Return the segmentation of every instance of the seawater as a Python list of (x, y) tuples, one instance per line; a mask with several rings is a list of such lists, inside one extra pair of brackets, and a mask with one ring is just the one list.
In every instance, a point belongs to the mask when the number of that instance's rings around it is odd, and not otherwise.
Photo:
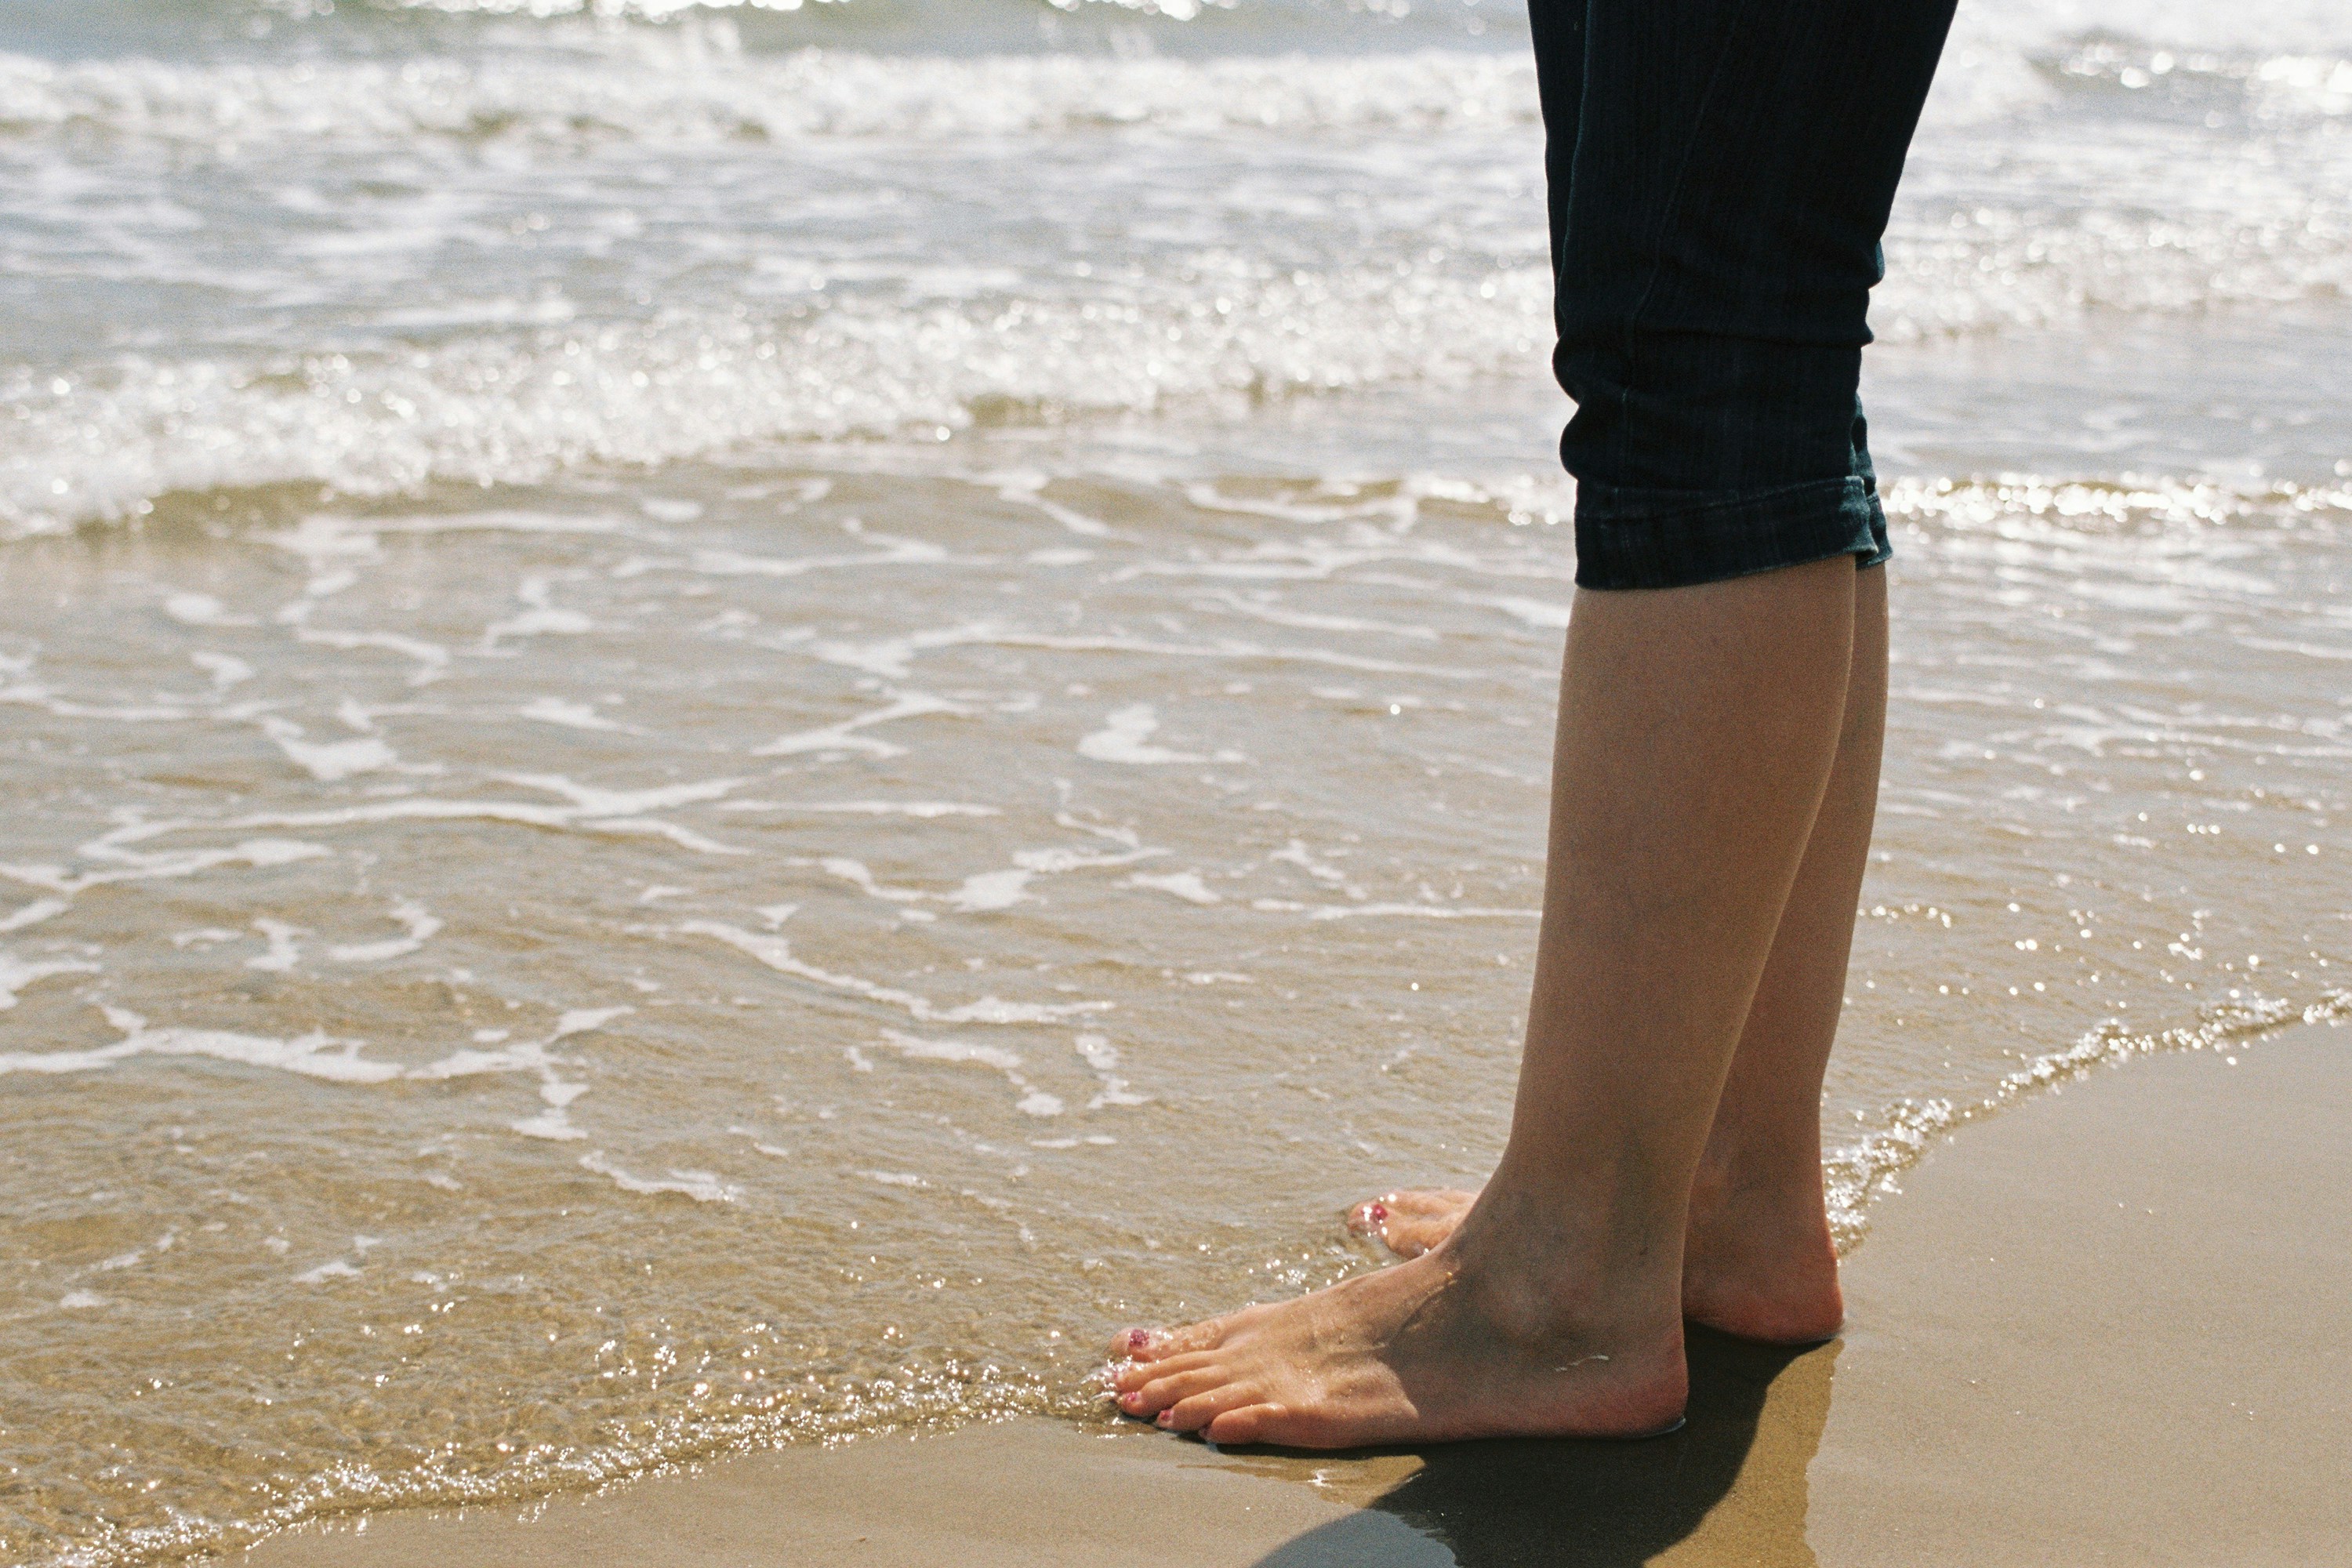
[[(0, 22), (0, 1552), (6, 1562), (130, 1564), (227, 1548), (296, 1517), (413, 1501), (528, 1498), (734, 1448), (1031, 1411), (1076, 1411), (1108, 1329), (1311, 1287), (1375, 1261), (1339, 1231), (1343, 1204), (1397, 1183), (1478, 1180), (1504, 1134), (1535, 929), (1551, 703), (1574, 567), (1549, 388), (1538, 137), (1523, 14), (1501, 2), (850, 0), (793, 4), (20, 2)], [(2352, 30), (2335, 4), (1967, 5), (1890, 235), (1868, 390), (1900, 559), (1889, 777), (1824, 1123), (1844, 1241), (1927, 1137), (2056, 1078), (2155, 1048), (2240, 1047), (2278, 1021), (2351, 1011)]]

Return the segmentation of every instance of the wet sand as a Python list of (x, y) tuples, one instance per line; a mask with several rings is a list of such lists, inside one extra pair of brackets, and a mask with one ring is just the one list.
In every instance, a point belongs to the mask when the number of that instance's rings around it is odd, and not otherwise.
[(379, 1568), (597, 1562), (608, 1568), (856, 1563), (1048, 1565), (1137, 1552), (1193, 1564), (1780, 1564), (2306, 1563), (2332, 1560), (2352, 1538), (2352, 1311), (2342, 1286), (2352, 1262), (2352, 1030), (2303, 1025), (2250, 1043), (2134, 1062), (2036, 1097), (1944, 1139), (1874, 1210), (1872, 1236), (1847, 1266), (1853, 1326), (1840, 1342), (1796, 1354), (1704, 1338), (1694, 1345), (1695, 1405), (1682, 1434), (1638, 1445), (1507, 1443), (1334, 1458), (1213, 1450), (1150, 1432), (1034, 1421), (762, 1456), (538, 1508), (384, 1515), (283, 1534), (246, 1554), (254, 1568)]

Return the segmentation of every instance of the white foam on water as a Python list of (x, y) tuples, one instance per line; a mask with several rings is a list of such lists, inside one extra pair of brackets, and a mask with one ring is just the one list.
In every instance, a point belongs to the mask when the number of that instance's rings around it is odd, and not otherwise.
[[(1049, 474), (1030, 472), (996, 475), (999, 499), (1034, 509), (1069, 532), (1089, 539), (1099, 540), (1113, 537), (1116, 531), (1103, 520), (1044, 497), (1041, 490), (1053, 480)], [(1053, 554), (1070, 561), (1091, 559), (1091, 552), (1035, 552), (1030, 557), (1034, 562), (1039, 555)]]
[(1015, 868), (975, 874), (966, 879), (962, 885), (944, 900), (959, 912), (972, 913), (998, 911), (1032, 900), (1027, 888), (1040, 872), (1030, 868)]
[(812, 572), (883, 566), (940, 564), (951, 559), (943, 548), (927, 542), (868, 534), (885, 546), (878, 551), (799, 557), (760, 556), (726, 549), (704, 549), (694, 552), (686, 569), (703, 575), (724, 577), (746, 576), (792, 579)]
[(634, 1010), (626, 1005), (565, 1011), (546, 1038), (490, 1050), (462, 1048), (415, 1068), (364, 1057), (365, 1043), (314, 1032), (290, 1040), (201, 1028), (152, 1028), (138, 1015), (110, 1005), (103, 1012), (123, 1037), (113, 1045), (80, 1050), (0, 1054), (0, 1076), (21, 1071), (53, 1075), (102, 1070), (138, 1058), (203, 1058), (278, 1070), (347, 1085), (368, 1086), (400, 1080), (429, 1082), (525, 1072), (538, 1076), (542, 1111), (510, 1125), (525, 1135), (569, 1142), (587, 1136), (569, 1121), (567, 1108), (591, 1087), (583, 1081), (562, 1078), (559, 1068), (578, 1064), (549, 1050), (561, 1038), (595, 1029)]
[(957, 816), (994, 816), (1003, 815), (1001, 808), (971, 803), (936, 801), (906, 801), (862, 800), (823, 802), (795, 802), (740, 800), (728, 802), (719, 809), (725, 811), (833, 813), (868, 816), (903, 816), (924, 820)]
[(725, 1182), (713, 1173), (688, 1169), (669, 1168), (665, 1178), (638, 1177), (614, 1163), (600, 1151), (582, 1156), (578, 1163), (583, 1168), (605, 1176), (624, 1191), (645, 1195), (680, 1194), (698, 1202), (731, 1204), (740, 1199), (740, 1188)]
[(302, 1076), (351, 1084), (381, 1083), (404, 1075), (400, 1065), (360, 1057), (363, 1044), (315, 1032), (289, 1040), (221, 1030), (174, 1027), (151, 1028), (142, 1016), (110, 1005), (103, 1010), (109, 1021), (124, 1037), (115, 1044), (88, 1049), (0, 1054), (0, 1077), (11, 1072), (58, 1074), (97, 1070), (134, 1057), (198, 1058), (291, 1072)]
[(338, 1279), (361, 1278), (362, 1270), (349, 1260), (332, 1259), (292, 1277), (297, 1283), (317, 1285)]
[(226, 613), (221, 600), (210, 595), (193, 592), (177, 592), (166, 597), (163, 606), (167, 614), (176, 620), (190, 626), (231, 627), (257, 626), (257, 622), (251, 618), (232, 616)]
[(42, 922), (66, 911), (70, 906), (66, 900), (55, 898), (34, 900), (0, 919), (0, 932), (14, 931)]
[(1296, 865), (1319, 882), (1341, 889), (1352, 898), (1360, 900), (1367, 896), (1349, 880), (1345, 871), (1326, 860), (1318, 859), (1302, 839), (1293, 838), (1283, 848), (1269, 852), (1265, 858), (1270, 862)]
[(1023, 1058), (1016, 1053), (999, 1047), (916, 1037), (893, 1029), (884, 1029), (881, 1037), (909, 1059), (977, 1064), (1009, 1075), (1022, 1068)]
[(1041, 1024), (1113, 1009), (1116, 1005), (1106, 1001), (1052, 1004), (1015, 1003), (987, 995), (973, 1002), (942, 1008), (917, 994), (851, 975), (828, 972), (796, 958), (785, 937), (754, 933), (723, 921), (692, 921), (677, 927), (681, 933), (707, 936), (737, 949), (768, 967), (831, 989), (904, 1009), (918, 1020), (933, 1023)]
[[(397, 354), (353, 353), (305, 360), (294, 379), (275, 361), (124, 359), (89, 375), (0, 392), (23, 410), (0, 434), (0, 528), (50, 532), (81, 519), (139, 516), (164, 493), (301, 482), (365, 496), (413, 491), (434, 482), (531, 484), (583, 465), (658, 463), (777, 439), (935, 433), (969, 427), (989, 408), (1145, 414), (1203, 400), (1269, 397), (1412, 381), (1452, 384), (1520, 363), (1549, 329), (1549, 273), (1515, 266), (1481, 279), (1433, 270), (1401, 278), (1388, 266), (1316, 271), (1212, 255), (1157, 287), (1150, 308), (1106, 310), (1094, 300), (1040, 298), (1009, 319), (995, 299), (909, 304), (845, 293), (812, 313), (749, 314), (677, 307), (654, 321), (478, 335)], [(693, 569), (715, 574), (762, 572), (755, 558), (706, 557)], [(915, 562), (906, 552), (867, 565)]]
[(908, 1060), (976, 1064), (1001, 1072), (1021, 1095), (1014, 1108), (1024, 1114), (1042, 1119), (1061, 1115), (1066, 1108), (1062, 1099), (1036, 1087), (1019, 1072), (1024, 1061), (1018, 1054), (997, 1047), (918, 1037), (886, 1027), (881, 1037)]
[(2287, 1024), (2352, 1020), (2352, 990), (2336, 990), (2302, 1008), (2277, 999), (2256, 997), (2210, 1007), (2197, 1023), (2149, 1033), (2134, 1032), (2114, 1020), (2094, 1027), (2064, 1049), (2042, 1055), (2001, 1079), (1989, 1095), (1969, 1104), (1941, 1098), (1901, 1100), (1883, 1114), (1881, 1127), (1853, 1143), (1832, 1149), (1823, 1157), (1832, 1231), (1843, 1253), (1859, 1242), (1867, 1228), (1867, 1208), (1873, 1197), (1894, 1190), (1895, 1178), (1917, 1162), (1932, 1139), (2050, 1085), (2077, 1080), (2100, 1068), (2116, 1066), (2137, 1057), (2179, 1050), (2203, 1050), (2251, 1040)]
[(585, 635), (593, 629), (593, 620), (583, 613), (552, 605), (551, 586), (545, 576), (527, 577), (517, 589), (517, 598), (527, 607), (514, 616), (488, 626), (480, 641), (484, 651), (495, 650), (502, 638), (555, 635), (562, 636)]
[(380, 963), (415, 953), (444, 928), (444, 922), (416, 900), (404, 899), (394, 903), (389, 916), (404, 928), (404, 936), (371, 942), (335, 945), (329, 949), (329, 957), (339, 963)]
[(1440, 633), (1426, 626), (1395, 624), (1355, 616), (1321, 614), (1287, 609), (1267, 599), (1247, 597), (1226, 590), (1201, 602), (1254, 619), (1297, 629), (1376, 635), (1423, 642), (1440, 641)]
[[(426, 796), (410, 796), (314, 811), (260, 813), (219, 822), (184, 822), (170, 825), (170, 830), (242, 831), (257, 827), (316, 828), (400, 822), (493, 821), (542, 828), (572, 829), (604, 834), (658, 836), (697, 853), (732, 856), (747, 852), (664, 819), (640, 814), (646, 810), (713, 799), (743, 781), (716, 781), (636, 792), (616, 792), (576, 784), (560, 774), (505, 775), (511, 782), (569, 795), (574, 804), (562, 805), (514, 801), (456, 800)], [(236, 858), (238, 851), (189, 851), (186, 858), (200, 868)], [(64, 877), (59, 868), (0, 868), (0, 873), (43, 886), (31, 872)], [(100, 873), (87, 873), (78, 884), (119, 879)], [(318, 846), (299, 846), (306, 850), (324, 855)]]
[[(20, 993), (41, 981), (68, 974), (102, 973), (101, 966), (96, 963), (74, 959), (24, 960), (0, 949), (0, 1011), (16, 1007)], [(0, 1063), (11, 1059), (0, 1057)]]
[(517, 709), (518, 716), (576, 730), (628, 733), (630, 728), (603, 716), (590, 704), (553, 696), (542, 696)]
[(753, 756), (780, 756), (827, 752), (860, 752), (883, 759), (905, 754), (907, 749), (858, 732), (867, 728), (905, 719), (941, 714), (961, 714), (967, 710), (945, 700), (924, 693), (912, 693), (896, 697), (884, 706), (834, 725), (790, 733), (752, 750)]
[(1099, 1034), (1081, 1033), (1075, 1037), (1073, 1049), (1097, 1074), (1102, 1087), (1088, 1101), (1087, 1110), (1141, 1105), (1149, 1102), (1150, 1097), (1134, 1092), (1118, 1072), (1121, 1058), (1118, 1051), (1108, 1037)]
[(453, 658), (448, 648), (402, 633), (329, 630), (299, 626), (296, 635), (300, 642), (343, 650), (381, 649), (415, 661), (418, 667), (409, 679), (413, 686), (425, 686), (443, 678)]
[(16, 141), (100, 132), (125, 143), (232, 153), (294, 144), (373, 149), (438, 141), (584, 150), (604, 142), (726, 146), (750, 138), (787, 142), (813, 138), (884, 137), (949, 141), (1061, 131), (1143, 128), (1195, 134), (1234, 129), (1280, 135), (1387, 129), (1429, 132), (1532, 124), (1537, 115), (1532, 61), (1500, 55), (1437, 51), (1406, 55), (1192, 59), (1049, 55), (982, 57), (885, 56), (814, 49), (782, 57), (703, 56), (666, 61), (632, 50), (606, 59), (572, 56), (468, 59), (426, 57), (393, 61), (308, 58), (186, 64), (129, 58), (59, 63), (0, 53), (0, 130)]
[(1039, 878), (1091, 868), (1113, 868), (1163, 856), (1169, 851), (1154, 847), (1135, 847), (1114, 853), (1056, 847), (1016, 851), (1012, 867), (968, 875), (956, 889), (944, 892), (882, 885), (863, 862), (848, 857), (826, 857), (793, 864), (814, 864), (831, 875), (850, 882), (868, 896), (896, 904), (940, 903), (961, 914), (993, 912), (1034, 900), (1029, 886)]
[[(580, 1065), (576, 1059), (554, 1056), (549, 1047), (570, 1036), (594, 1030), (635, 1010), (626, 1005), (598, 1008), (565, 1010), (545, 1039), (508, 1045), (493, 1050), (458, 1050), (434, 1062), (410, 1070), (405, 1077), (427, 1080), (519, 1072), (532, 1072), (540, 1078), (539, 1096), (545, 1109), (535, 1114), (509, 1124), (513, 1131), (529, 1136), (556, 1141), (582, 1140), (588, 1135), (569, 1120), (569, 1106), (590, 1089), (588, 1083), (562, 1078), (558, 1068)], [(478, 1043), (497, 1044), (505, 1037), (505, 1031), (487, 1031), (496, 1038)]]
[(255, 670), (249, 663), (234, 656), (201, 650), (190, 654), (190, 660), (211, 676), (217, 690), (224, 691), (254, 678)]
[(748, 781), (738, 777), (719, 778), (635, 790), (616, 790), (581, 784), (559, 773), (501, 773), (499, 780), (562, 795), (572, 802), (577, 814), (586, 818), (629, 817), (723, 798)]
[(1499, 609), (1526, 625), (1541, 630), (1565, 630), (1570, 624), (1570, 606), (1564, 604), (1517, 596), (1502, 596), (1467, 602), (1481, 603)]
[[(0, 687), (0, 703), (37, 708), (58, 717), (122, 722), (181, 722), (197, 716), (202, 710), (180, 703), (134, 704), (88, 704), (59, 697), (44, 684), (15, 678)], [(19, 664), (12, 674), (20, 674), (26, 665)]]
[(871, 643), (855, 643), (829, 638), (812, 643), (810, 652), (825, 662), (861, 670), (891, 680), (905, 679), (909, 673), (912, 660), (920, 653), (992, 641), (1001, 634), (993, 623), (980, 623), (955, 627), (925, 629)]
[(1095, 761), (1132, 765), (1204, 763), (1212, 760), (1205, 754), (1183, 752), (1148, 743), (1149, 738), (1160, 728), (1154, 705), (1139, 702), (1115, 710), (1107, 716), (1103, 728), (1079, 739), (1077, 752)]
[(1160, 875), (1142, 873), (1132, 874), (1120, 885), (1159, 890), (1197, 905), (1213, 905), (1224, 902), (1223, 896), (1206, 887), (1198, 872), (1188, 871)]
[(255, 928), (262, 933), (267, 944), (266, 952), (246, 961), (246, 967), (270, 973), (289, 973), (299, 963), (300, 952), (296, 938), (309, 933), (304, 930), (272, 919), (260, 919), (254, 922)]
[(390, 746), (378, 736), (362, 736), (343, 741), (322, 742), (306, 741), (302, 726), (277, 716), (266, 716), (259, 721), (262, 729), (285, 754), (321, 782), (337, 782), (357, 774), (396, 768), (400, 761)]
[(569, 1105), (588, 1089), (584, 1084), (555, 1080), (551, 1077), (542, 1083), (539, 1091), (546, 1108), (531, 1116), (509, 1123), (511, 1130), (522, 1135), (558, 1142), (583, 1140), (588, 1134), (570, 1121)]
[[(56, 865), (0, 864), (0, 876), (71, 897), (95, 886), (189, 877), (225, 865), (272, 868), (329, 855), (325, 847), (291, 840), (267, 838), (251, 839), (223, 848), (140, 855), (110, 847), (106, 858), (119, 864), (76, 873)], [(83, 854), (96, 856), (100, 845), (83, 846)]]

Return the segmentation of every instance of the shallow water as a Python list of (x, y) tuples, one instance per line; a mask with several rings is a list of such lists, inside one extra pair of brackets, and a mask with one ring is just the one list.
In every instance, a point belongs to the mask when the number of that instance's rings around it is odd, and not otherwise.
[[(19, 7), (0, 43), (0, 1557), (110, 1563), (227, 1544), (303, 1511), (567, 1487), (723, 1447), (1086, 1402), (1083, 1376), (1109, 1327), (1311, 1285), (1371, 1261), (1339, 1231), (1341, 1205), (1399, 1181), (1475, 1181), (1502, 1136), (1533, 937), (1551, 698), (1573, 567), (1546, 388), (1539, 174), (1522, 21), (1503, 6), (813, 5), (803, 10), (248, 7)], [(2245, 1037), (2269, 1020), (2346, 1007), (2352, 629), (2351, 36), (2320, 6), (2143, 14), (1968, 12), (1897, 217), (1869, 389), (1900, 560), (1890, 776), (1825, 1121), (1845, 1238), (1927, 1133), (2087, 1062)]]

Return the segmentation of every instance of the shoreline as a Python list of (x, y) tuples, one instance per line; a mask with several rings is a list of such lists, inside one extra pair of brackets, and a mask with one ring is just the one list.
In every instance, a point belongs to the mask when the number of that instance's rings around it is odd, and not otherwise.
[(590, 1555), (628, 1568), (694, 1563), (1078, 1564), (1146, 1543), (1181, 1542), (1183, 1562), (1306, 1568), (1312, 1564), (1875, 1565), (1928, 1562), (2307, 1564), (2352, 1536), (2352, 1310), (2340, 1288), (2352, 1251), (2352, 1215), (2313, 1197), (2352, 1189), (2352, 1033), (2306, 1023), (2221, 1048), (2170, 1053), (2064, 1084), (1937, 1139), (1846, 1264), (1851, 1326), (1830, 1345), (1789, 1352), (1695, 1334), (1692, 1418), (1676, 1436), (1638, 1444), (1510, 1442), (1332, 1458), (1212, 1449), (1143, 1428), (1026, 1419), (932, 1437), (888, 1437), (714, 1462), (696, 1471), (530, 1505), (399, 1512), (296, 1528), (236, 1555), (257, 1568), (376, 1568), (571, 1563)]

